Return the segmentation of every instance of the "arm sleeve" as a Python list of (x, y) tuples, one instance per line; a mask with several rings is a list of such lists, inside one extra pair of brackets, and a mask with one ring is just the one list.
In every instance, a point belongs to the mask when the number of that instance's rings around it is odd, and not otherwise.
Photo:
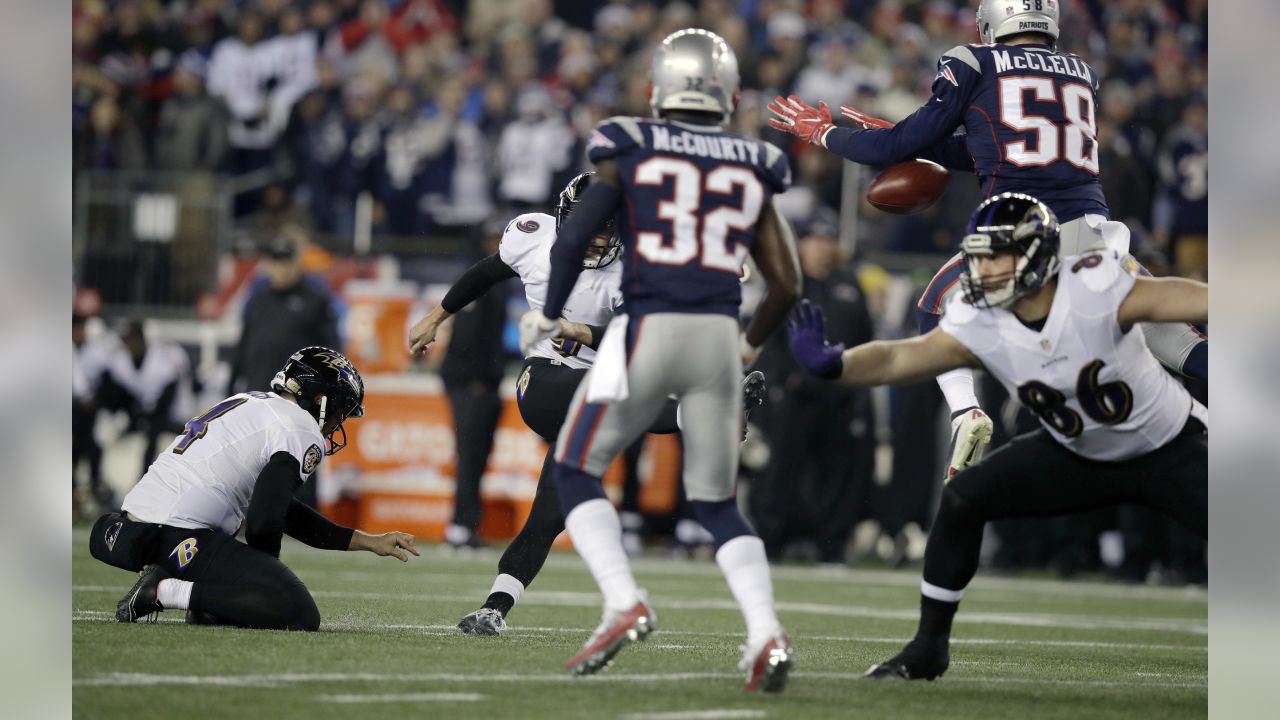
[(301, 485), (299, 461), (288, 452), (276, 452), (270, 459), (257, 478), (245, 518), (245, 537), (247, 544), (274, 557), (279, 557), (281, 541), (285, 528), (287, 515), (294, 491)]
[(948, 169), (972, 172), (975, 168), (974, 160), (967, 147), (967, 135), (961, 133), (952, 135), (937, 145), (926, 148), (917, 155), (917, 157), (935, 162)]
[(549, 318), (559, 318), (582, 269), (582, 261), (591, 239), (607, 220), (615, 215), (622, 198), (621, 189), (607, 182), (595, 182), (588, 187), (580, 203), (563, 226), (550, 254), (551, 272), (543, 314)]
[(284, 520), (284, 533), (312, 547), (325, 550), (345, 550), (349, 548), (354, 529), (334, 523), (312, 508), (293, 498), (289, 504)]
[(470, 267), (452, 286), (441, 302), (443, 309), (451, 314), (455, 314), (483, 295), (496, 284), (510, 278), (517, 277), (517, 272), (505, 263), (497, 253), (479, 261)]
[[(981, 77), (980, 65), (969, 48), (960, 46), (947, 52), (938, 62), (938, 71), (929, 100), (910, 116), (888, 129), (857, 129), (837, 127), (826, 133), (825, 145), (831, 151), (853, 162), (870, 165), (888, 165), (917, 157), (946, 144), (963, 123), (963, 114), (974, 89)], [(943, 156), (948, 157), (952, 151), (948, 151)]]

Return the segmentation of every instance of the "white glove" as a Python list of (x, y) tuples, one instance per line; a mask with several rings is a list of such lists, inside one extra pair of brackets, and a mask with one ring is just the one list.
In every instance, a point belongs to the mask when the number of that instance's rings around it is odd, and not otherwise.
[(560, 332), (560, 320), (547, 318), (540, 309), (535, 309), (527, 312), (523, 315), (519, 323), (519, 340), (522, 353), (527, 355), (531, 348), (542, 340), (552, 338)]
[(983, 455), (993, 433), (993, 422), (979, 407), (975, 406), (961, 411), (953, 415), (951, 444), (952, 453), (943, 483), (947, 482), (963, 469), (979, 461)]

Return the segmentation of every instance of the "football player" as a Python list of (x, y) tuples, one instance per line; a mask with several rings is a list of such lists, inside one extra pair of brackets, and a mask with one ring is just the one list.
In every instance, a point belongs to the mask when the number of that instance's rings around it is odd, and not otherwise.
[[(746, 671), (747, 690), (781, 691), (795, 655), (776, 615), (765, 547), (738, 509), (735, 494), (740, 426), (723, 421), (741, 404), (742, 353), (752, 357), (794, 304), (801, 281), (790, 228), (774, 207), (772, 195), (788, 187), (791, 172), (785, 156), (773, 145), (724, 131), (738, 98), (739, 73), (736, 56), (720, 36), (702, 29), (684, 29), (663, 39), (652, 63), (650, 103), (655, 119), (615, 117), (599, 122), (587, 145), (597, 175), (551, 251), (552, 266), (544, 308), (528, 312), (521, 320), (521, 345), (529, 348), (558, 332), (562, 309), (582, 271), (582, 259), (593, 236), (616, 216), (625, 254), (622, 283), (625, 311), (611, 321), (595, 363), (579, 386), (556, 445), (556, 480), (568, 531), (605, 596), (602, 622), (565, 668), (576, 674), (591, 674), (606, 666), (622, 647), (654, 630), (655, 614), (633, 576), (622, 544), (619, 518), (599, 481), (610, 461), (650, 425), (672, 394), (680, 400), (683, 415), (684, 487), (700, 523), (714, 536), (716, 559), (744, 615), (748, 634), (740, 667)], [(769, 288), (743, 338), (738, 323), (743, 265), (751, 253)]]
[[(90, 535), (90, 551), (98, 560), (142, 575), (117, 606), (116, 619), (129, 623), (165, 610), (186, 610), (188, 623), (315, 631), (321, 622), (318, 608), (303, 583), (278, 557), (284, 533), (318, 549), (363, 550), (407, 561), (407, 554), (417, 555), (412, 534), (396, 532), (373, 535), (335, 524), (292, 497), (295, 491), (310, 478), (323, 458), (346, 446), (345, 420), (363, 416), (364, 387), (359, 373), (346, 357), (331, 349), (313, 345), (293, 354), (271, 382), (272, 391), (235, 394), (187, 423), (184, 432), (170, 443), (122, 502), (123, 511), (100, 516)], [(242, 544), (233, 537), (242, 526), (246, 537)]]
[[(1061, 249), (1065, 256), (1106, 247), (1127, 255), (1129, 248), (1129, 229), (1111, 219), (1099, 179), (1096, 108), (1099, 75), (1077, 55), (1057, 52), (1059, 0), (982, 0), (976, 15), (983, 45), (959, 45), (942, 56), (929, 100), (914, 113), (895, 125), (846, 106), (840, 110), (857, 128), (836, 128), (824, 102), (813, 108), (797, 97), (777, 98), (768, 107), (775, 116), (768, 123), (859, 164), (886, 165), (918, 157), (932, 160), (950, 168), (975, 172), (987, 197), (999, 192), (1023, 192), (1036, 196), (1055, 212), (1061, 223)], [(946, 477), (979, 458), (992, 432), (992, 423), (978, 405), (972, 372), (964, 368), (937, 377), (953, 416), (953, 453)], [(1208, 342), (1197, 330), (1184, 324), (1143, 326), (1151, 351), (1168, 368), (1207, 382)], [(921, 335), (933, 329), (966, 268), (958, 253), (936, 274), (917, 305)]]
[[(581, 266), (588, 271), (580, 276), (563, 308), (559, 333), (526, 350), (526, 357), (517, 382), (517, 404), (527, 425), (549, 443), (529, 518), (499, 559), (498, 574), (482, 607), (464, 617), (457, 626), (464, 634), (499, 635), (507, 628), (505, 619), (540, 570), (565, 523), (555, 487), (553, 448), (576, 389), (593, 362), (607, 323), (622, 304), (620, 242), (612, 219), (591, 240)], [(571, 180), (560, 194), (555, 217), (541, 213), (524, 213), (508, 223), (497, 253), (478, 262), (460, 277), (437, 306), (409, 330), (410, 352), (421, 355), (435, 339), (440, 324), (507, 278), (520, 277), (529, 306), (536, 309), (544, 307), (551, 268), (551, 254), (559, 229), (567, 221), (592, 181), (595, 173), (583, 173)], [(745, 414), (764, 402), (764, 375), (754, 371), (743, 382)], [(678, 405), (670, 400), (646, 431), (660, 435), (678, 432)]]
[(921, 591), (921, 617), (916, 637), (895, 657), (867, 671), (874, 678), (935, 679), (947, 670), (951, 623), (965, 588), (976, 572), (984, 525), (994, 519), (1060, 515), (1126, 503), (1142, 504), (1165, 513), (1203, 537), (1207, 534), (1207, 409), (1159, 365), (1135, 324), (1147, 322), (1208, 322), (1208, 285), (1188, 279), (1144, 277), (1124, 266), (1120, 252), (1102, 247), (1060, 259), (1060, 228), (1050, 208), (1028, 195), (1005, 193), (983, 202), (973, 215), (962, 243), (965, 267), (962, 294), (952, 297), (937, 329), (908, 340), (871, 342), (848, 350), (825, 343), (821, 309), (804, 305), (794, 313), (788, 329), (793, 356), (812, 373), (854, 386), (916, 382), (952, 369), (984, 367), (1041, 420), (1041, 428), (1017, 437), (982, 460), (959, 472), (946, 486), (927, 545)]

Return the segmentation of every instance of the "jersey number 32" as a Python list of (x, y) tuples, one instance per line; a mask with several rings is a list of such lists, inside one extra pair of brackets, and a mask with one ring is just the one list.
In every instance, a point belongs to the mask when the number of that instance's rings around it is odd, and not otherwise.
[[(668, 177), (673, 179), (673, 198), (658, 203), (657, 216), (671, 225), (671, 233), (644, 231), (636, 233), (637, 252), (649, 262), (670, 265), (686, 265), (699, 256), (703, 267), (740, 275), (749, 249), (746, 245), (729, 246), (729, 229), (747, 230), (758, 220), (764, 202), (764, 190), (758, 178), (748, 168), (732, 165), (722, 165), (705, 174), (691, 161), (668, 157), (655, 157), (640, 163), (635, 170), (634, 184), (661, 186)], [(733, 196), (735, 185), (742, 188), (740, 206), (725, 204), (703, 213), (703, 194)]]

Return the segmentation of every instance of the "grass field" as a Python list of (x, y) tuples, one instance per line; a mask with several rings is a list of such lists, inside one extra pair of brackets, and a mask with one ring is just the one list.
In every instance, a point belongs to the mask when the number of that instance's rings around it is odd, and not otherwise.
[(742, 620), (714, 563), (647, 559), (635, 563), (636, 574), (654, 602), (660, 628), (646, 643), (623, 650), (610, 670), (594, 678), (570, 678), (561, 669), (599, 620), (599, 593), (576, 555), (557, 552), (509, 619), (513, 629), (500, 639), (461, 636), (452, 625), (485, 597), (497, 561), (495, 551), (456, 555), (431, 546), (408, 565), (362, 553), (331, 553), (287, 543), (281, 555), (314, 592), (325, 624), (313, 634), (188, 627), (172, 612), (155, 624), (122, 625), (114, 622), (114, 605), (135, 577), (90, 559), (84, 529), (77, 530), (73, 569), (73, 704), (77, 718), (308, 718), (628, 718), (635, 720), (864, 717), (885, 718), (1203, 718), (1207, 713), (1207, 599), (1204, 591), (982, 577), (973, 584), (957, 620), (951, 670), (934, 683), (878, 683), (858, 678), (869, 665), (892, 655), (915, 630), (918, 573), (791, 567), (774, 568), (780, 614), (798, 651), (798, 664), (784, 695), (746, 696), (736, 667)]

